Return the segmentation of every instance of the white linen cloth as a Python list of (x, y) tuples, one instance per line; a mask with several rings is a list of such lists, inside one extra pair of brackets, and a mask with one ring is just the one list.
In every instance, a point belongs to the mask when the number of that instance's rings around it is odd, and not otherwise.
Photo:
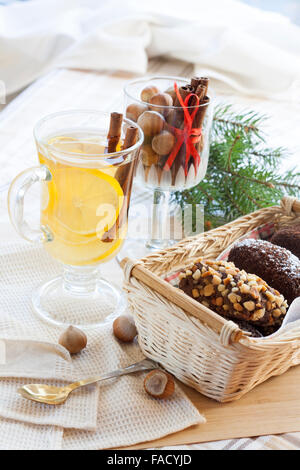
[(33, 0), (28, 2), (15, 2), (8, 6), (0, 6), (0, 76), (2, 93), (12, 93), (25, 86), (46, 71), (54, 67), (76, 68), (99, 70), (120, 70), (144, 74), (147, 69), (147, 58), (162, 55), (191, 62), (195, 65), (195, 72), (203, 73), (241, 92), (261, 96), (289, 94), (291, 101), (300, 100), (300, 28), (292, 24), (288, 18), (275, 13), (265, 12), (233, 0), (190, 0), (186, 5), (180, 0), (154, 0), (150, 2), (143, 0), (112, 0), (108, 2), (98, 0)]

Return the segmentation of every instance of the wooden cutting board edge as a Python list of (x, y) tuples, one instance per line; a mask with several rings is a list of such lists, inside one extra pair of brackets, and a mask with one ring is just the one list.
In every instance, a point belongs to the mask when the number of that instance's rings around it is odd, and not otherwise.
[(181, 384), (187, 396), (208, 421), (204, 424), (200, 424), (150, 442), (145, 442), (128, 447), (121, 448), (131, 450), (166, 447), (208, 442), (229, 439), (281, 434), (289, 432), (300, 432), (300, 366), (291, 368), (282, 375), (274, 377), (256, 387), (239, 400), (228, 403), (219, 403), (204, 396), (198, 392), (186, 386)]

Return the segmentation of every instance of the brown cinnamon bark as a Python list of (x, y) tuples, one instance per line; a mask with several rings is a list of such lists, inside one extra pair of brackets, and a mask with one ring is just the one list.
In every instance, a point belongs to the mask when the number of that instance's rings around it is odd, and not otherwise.
[(126, 131), (124, 142), (122, 148), (122, 150), (124, 150), (134, 146), (137, 141), (138, 133), (138, 128), (133, 126), (129, 126)]
[(121, 135), (122, 124), (123, 118), (123, 114), (122, 114), (115, 112), (111, 113), (111, 114), (109, 131), (107, 136), (108, 140), (108, 153), (112, 153), (116, 152), (117, 146), (119, 142)]
[(195, 76), (191, 78), (191, 85), (194, 89), (195, 90), (196, 90), (198, 86), (201, 82), (201, 77)]
[(203, 100), (206, 95), (207, 91), (207, 89), (205, 85), (201, 84), (199, 84), (197, 88), (195, 93), (198, 97), (200, 102)]
[[(179, 93), (182, 98), (183, 102), (184, 102), (187, 96), (191, 93), (192, 93), (192, 89), (191, 89), (190, 85), (186, 85), (188, 86), (182, 86), (178, 89)], [(177, 96), (176, 94), (176, 97), (174, 105), (176, 107), (181, 107), (181, 105)]]
[(122, 227), (123, 223), (127, 220), (129, 208), (129, 203), (131, 195), (133, 176), (135, 169), (137, 157), (134, 162), (130, 161), (128, 163), (124, 163), (119, 167), (117, 171), (120, 170), (118, 178), (117, 178), (123, 190), (124, 196), (124, 200), (115, 224), (106, 232), (101, 236), (101, 241), (106, 243), (110, 243), (117, 239), (118, 233)]
[[(196, 115), (193, 123), (193, 127), (198, 128), (202, 128), (205, 117), (209, 103), (210, 100), (208, 96), (205, 96), (201, 102), (201, 105)], [(204, 138), (202, 134), (200, 141), (195, 145), (195, 146), (198, 153), (201, 154), (202, 151), (204, 146)]]
[(194, 120), (193, 127), (194, 127), (198, 128), (202, 126), (205, 116), (208, 106), (210, 99), (206, 95), (200, 103), (199, 109), (196, 115)]
[(201, 77), (200, 79), (199, 86), (200, 84), (205, 86), (205, 95), (207, 94), (209, 83), (209, 78), (207, 77)]
[(177, 174), (179, 170), (182, 166), (183, 169), (185, 169), (186, 157), (186, 147), (185, 143), (183, 143), (172, 165), (171, 169), (172, 181), (172, 185), (175, 185)]
[[(111, 229), (104, 233), (101, 239), (102, 242), (110, 243), (116, 239), (118, 231), (119, 231), (128, 216), (129, 204), (131, 193), (132, 184), (133, 178), (133, 174), (135, 170), (136, 158), (135, 162), (130, 161), (126, 163), (126, 162), (120, 165), (115, 173), (115, 177), (119, 183), (122, 188), (125, 197), (116, 222)], [(128, 149), (136, 143), (138, 135), (138, 129), (133, 126), (129, 126), (126, 131), (124, 142), (122, 150)]]
[(189, 101), (189, 106), (197, 106), (197, 100), (196, 96), (198, 97), (198, 101), (199, 105), (200, 103), (204, 98), (206, 93), (206, 89), (205, 85), (201, 84), (199, 84), (194, 92), (193, 97), (192, 95)]
[[(177, 96), (176, 94), (176, 97), (174, 105), (174, 106), (179, 108), (174, 110), (176, 111), (175, 112), (173, 117), (174, 127), (178, 128), (182, 128), (183, 127), (184, 119), (184, 113), (181, 106), (180, 102)], [(188, 86), (182, 86), (178, 89), (179, 93), (182, 98), (183, 102), (184, 102), (187, 96), (191, 94), (193, 89), (192, 89), (190, 85), (186, 85)]]

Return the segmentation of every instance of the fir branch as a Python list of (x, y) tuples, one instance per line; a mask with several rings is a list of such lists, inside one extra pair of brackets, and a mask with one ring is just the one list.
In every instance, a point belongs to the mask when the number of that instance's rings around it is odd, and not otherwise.
[(240, 138), (240, 135), (236, 135), (236, 136), (230, 148), (228, 156), (227, 169), (230, 174), (231, 172), (231, 160), (234, 149), (234, 148), (236, 144)]
[(231, 105), (224, 105), (216, 107), (212, 130), (212, 139), (210, 147), (210, 154), (206, 176), (200, 184), (189, 190), (177, 192), (175, 196), (182, 208), (187, 204), (204, 204), (206, 221), (205, 228), (209, 229), (231, 221), (240, 216), (261, 208), (277, 204), (284, 195), (291, 195), (300, 198), (300, 173), (295, 170), (280, 171), (280, 164), (289, 155), (285, 148), (271, 148), (264, 146), (264, 139), (261, 127), (267, 116), (261, 116), (254, 112), (235, 113)]
[(220, 169), (220, 172), (224, 173), (228, 173), (232, 175), (246, 180), (254, 183), (264, 185), (272, 189), (274, 189), (274, 184), (268, 181), (260, 180), (256, 178), (247, 176), (244, 175), (239, 172), (237, 172), (230, 170), (227, 169), (227, 171)]
[(246, 132), (252, 131), (257, 132), (259, 132), (259, 130), (257, 126), (251, 125), (246, 125), (240, 122), (236, 121), (230, 121), (232, 120), (216, 117), (215, 116), (214, 120), (220, 123), (237, 127), (242, 127), (245, 131)]

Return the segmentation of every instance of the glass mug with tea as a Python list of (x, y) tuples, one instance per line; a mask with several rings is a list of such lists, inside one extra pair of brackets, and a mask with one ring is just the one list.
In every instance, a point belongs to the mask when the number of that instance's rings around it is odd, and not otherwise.
[[(99, 278), (98, 266), (116, 256), (127, 234), (128, 213), (134, 172), (140, 147), (143, 141), (143, 133), (139, 126), (117, 113), (108, 114), (96, 111), (75, 110), (53, 114), (42, 119), (35, 127), (34, 133), (40, 165), (25, 171), (16, 177), (9, 190), (8, 204), (11, 221), (20, 235), (31, 242), (41, 243), (51, 256), (63, 264), (63, 275), (47, 282), (34, 292), (32, 299), (34, 309), (41, 317), (55, 324), (70, 324), (84, 326), (94, 326), (103, 322), (121, 309), (121, 295), (110, 283)], [(32, 229), (24, 218), (24, 201), (26, 192), (37, 182), (41, 183), (40, 229)]]

